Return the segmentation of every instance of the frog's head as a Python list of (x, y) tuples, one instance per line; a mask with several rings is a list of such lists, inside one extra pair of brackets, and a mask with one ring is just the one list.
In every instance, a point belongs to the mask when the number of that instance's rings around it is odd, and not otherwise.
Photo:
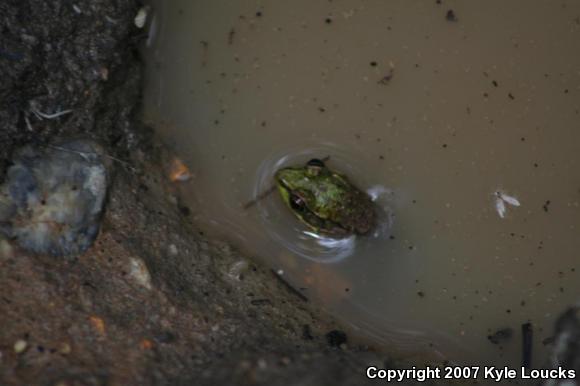
[(296, 216), (304, 223), (316, 232), (337, 236), (346, 235), (352, 233), (366, 233), (360, 232), (361, 216), (368, 216), (369, 211), (362, 207), (370, 207), (370, 201), (366, 195), (351, 185), (345, 177), (327, 168), (323, 161), (316, 159), (311, 159), (305, 166), (284, 168), (279, 170), (275, 176), (277, 186), (283, 200)]
[(300, 189), (304, 189), (308, 190), (312, 188), (314, 184), (316, 184), (319, 179), (330, 173), (323, 161), (316, 159), (312, 159), (306, 163), (306, 165), (302, 167), (289, 167), (281, 169), (275, 174), (276, 181), (279, 187), (283, 187), (290, 191), (296, 191)]

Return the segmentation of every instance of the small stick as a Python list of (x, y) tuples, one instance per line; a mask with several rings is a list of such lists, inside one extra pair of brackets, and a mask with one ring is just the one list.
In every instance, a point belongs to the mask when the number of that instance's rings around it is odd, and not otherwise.
[[(245, 210), (246, 210), (250, 208), (259, 202), (267, 197), (275, 191), (277, 187), (274, 185), (269, 188), (254, 199), (248, 202), (241, 207)], [(330, 156), (327, 156), (322, 159), (322, 162), (327, 162), (330, 158)]]
[(260, 201), (267, 197), (277, 189), (276, 185), (272, 186), (264, 192), (262, 193), (256, 198), (250, 201), (243, 205), (243, 209), (246, 210), (250, 208), (256, 204)]
[(32, 132), (34, 131), (30, 122), (30, 120), (29, 120), (27, 115), (25, 113), (24, 119), (27, 126), (27, 129)]
[(40, 119), (44, 118), (45, 119), (54, 119), (59, 117), (65, 115), (72, 113), (74, 111), (71, 109), (69, 109), (53, 113), (52, 114), (46, 113), (41, 112), (35, 105), (31, 105), (31, 111)]
[(291, 293), (295, 295), (303, 301), (308, 303), (308, 298), (302, 293), (297, 289), (295, 288), (279, 274), (275, 271), (276, 270), (271, 269), (271, 273), (275, 276), (274, 277), (278, 279), (282, 285), (288, 289)]
[[(67, 149), (63, 147), (52, 145), (45, 145), (46, 147), (61, 151), (68, 152), (80, 155), (84, 160), (88, 161), (87, 155), (99, 155), (96, 153), (90, 153), (78, 151), (70, 149)], [(125, 166), (129, 170), (136, 173), (136, 168), (131, 165), (127, 162), (115, 157), (108, 154), (104, 154), (104, 156)], [(26, 114), (24, 117), (27, 127), (29, 131), (34, 131), (34, 130)], [(64, 112), (58, 113), (62, 115)]]
[[(63, 147), (52, 145), (46, 145), (46, 147), (61, 151), (77, 154), (84, 159), (88, 161), (87, 155), (94, 155), (99, 156), (99, 153), (89, 152), (85, 152), (69, 149)], [(108, 154), (104, 154), (105, 157), (117, 162), (121, 164), (133, 172), (136, 172), (136, 168), (135, 168), (127, 162), (115, 157)]]
[(527, 322), (527, 323), (522, 324), (521, 328), (522, 330), (522, 342), (523, 356), (522, 363), (524, 368), (529, 369), (531, 365), (532, 353), (533, 329), (531, 323)]

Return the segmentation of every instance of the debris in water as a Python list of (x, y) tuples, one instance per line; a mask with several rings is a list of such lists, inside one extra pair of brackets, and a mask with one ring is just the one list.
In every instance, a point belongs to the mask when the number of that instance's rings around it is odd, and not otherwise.
[(308, 298), (283, 278), (283, 276), (276, 271), (272, 269), (271, 272), (273, 275), (284, 287), (303, 301), (308, 303)]
[(95, 144), (88, 141), (77, 140), (43, 148), (26, 147), (17, 152), (12, 166), (8, 169), (5, 182), (0, 188), (0, 234), (10, 240), (14, 241), (21, 247), (32, 252), (50, 254), (56, 256), (81, 254), (91, 246), (98, 233), (107, 190), (107, 171), (103, 162), (104, 152)]
[(498, 330), (496, 332), (491, 335), (488, 336), (488, 340), (492, 343), (494, 344), (498, 344), (503, 343), (511, 339), (513, 335), (513, 330), (510, 328), (506, 328)]
[(498, 214), (500, 218), (504, 218), (507, 210), (506, 203), (512, 206), (519, 207), (520, 203), (518, 199), (512, 196), (510, 196), (500, 191), (497, 191), (493, 194), (496, 196), (495, 207)]
[(257, 197), (253, 200), (250, 201), (243, 205), (242, 209), (246, 210), (250, 208), (260, 201), (267, 197), (275, 191), (276, 191), (277, 187), (278, 186), (272, 186)]
[(458, 20), (458, 18), (456, 16), (454, 11), (450, 9), (450, 10), (447, 11), (446, 16), (446, 20), (452, 22), (457, 22)]
[(179, 159), (175, 158), (171, 164), (170, 175), (170, 180), (173, 182), (183, 182), (187, 181), (192, 178), (192, 174), (184, 163)]
[(545, 212), (547, 213), (549, 210), (549, 206), (551, 203), (551, 201), (549, 200), (547, 200), (542, 207)]
[(209, 42), (207, 41), (201, 41), (202, 48), (201, 63), (202, 67), (206, 67), (207, 66), (209, 51)]
[(394, 75), (394, 65), (391, 61), (389, 64), (390, 67), (386, 75), (381, 78), (377, 83), (384, 86), (388, 85), (389, 83), (392, 79)]
[(523, 353), (522, 360), (522, 366), (525, 368), (530, 368), (531, 364), (532, 355), (532, 351), (533, 331), (532, 324), (528, 322), (521, 325), (522, 335), (522, 349)]

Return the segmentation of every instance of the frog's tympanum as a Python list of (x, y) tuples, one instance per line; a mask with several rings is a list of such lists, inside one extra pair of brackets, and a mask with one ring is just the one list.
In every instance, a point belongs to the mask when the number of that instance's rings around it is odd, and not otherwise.
[(345, 176), (327, 168), (322, 160), (312, 159), (303, 167), (289, 167), (281, 169), (275, 175), (276, 182), (280, 193), (284, 201), (296, 216), (311, 229), (318, 233), (333, 236), (344, 236), (352, 234), (365, 234), (374, 228), (376, 219), (375, 208), (373, 203), (368, 195), (351, 184)]

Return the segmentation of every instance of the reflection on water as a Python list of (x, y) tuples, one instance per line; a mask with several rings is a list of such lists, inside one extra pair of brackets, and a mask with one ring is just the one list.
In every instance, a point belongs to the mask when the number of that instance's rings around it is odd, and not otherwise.
[[(457, 362), (519, 366), (521, 359), (521, 324), (531, 321), (534, 331), (534, 365), (540, 366), (547, 353), (553, 320), (562, 308), (577, 301), (580, 206), (580, 49), (580, 2), (525, 0), (483, 2), (347, 0), (327, 2), (296, 0), (287, 2), (174, 0), (154, 2), (155, 33), (148, 39), (145, 115), (190, 167), (192, 178), (182, 186), (196, 220), (206, 229), (227, 238), (283, 274), (299, 291), (367, 336), (395, 351), (428, 353)], [(273, 184), (272, 175), (278, 167), (302, 163), (313, 157), (330, 156), (329, 166), (347, 175), (355, 185), (369, 192), (385, 210), (378, 234), (342, 240), (319, 239), (305, 229), (273, 193), (245, 207)], [(487, 336), (505, 327), (514, 330), (513, 338), (494, 345)]]

